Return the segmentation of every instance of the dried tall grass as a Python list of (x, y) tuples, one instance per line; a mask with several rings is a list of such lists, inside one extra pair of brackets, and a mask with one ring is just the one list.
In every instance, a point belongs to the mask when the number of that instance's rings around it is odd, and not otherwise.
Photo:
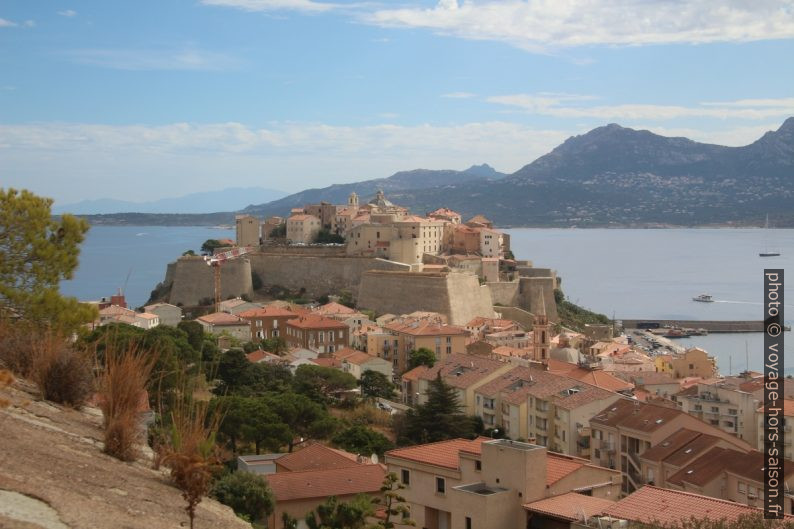
[(170, 469), (171, 477), (175, 485), (180, 489), (187, 504), (185, 509), (189, 516), (191, 529), (194, 525), (196, 507), (211, 489), (213, 475), (220, 467), (221, 458), (216, 441), (216, 434), (222, 418), (221, 413), (216, 407), (211, 413), (209, 403), (192, 399), (192, 393), (184, 382), (178, 397), (171, 409), (170, 437), (167, 444), (162, 445), (163, 454), (162, 459), (163, 464)]
[(21, 377), (29, 379), (37, 385), (44, 399), (78, 408), (82, 406), (94, 390), (94, 384), (91, 357), (83, 351), (75, 349), (69, 338), (54, 331), (34, 327), (24, 322), (12, 322), (6, 319), (0, 319), (0, 365)]
[(104, 416), (104, 452), (123, 461), (133, 461), (138, 457), (136, 446), (140, 440), (141, 432), (141, 411), (148, 407), (146, 387), (158, 355), (152, 351), (142, 349), (132, 343), (122, 347), (110, 341), (104, 351), (104, 365), (101, 369), (98, 392), (99, 404)]

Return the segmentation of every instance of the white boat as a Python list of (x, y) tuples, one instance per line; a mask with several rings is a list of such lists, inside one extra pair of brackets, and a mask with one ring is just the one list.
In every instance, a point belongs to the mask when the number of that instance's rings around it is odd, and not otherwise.
[(764, 251), (759, 253), (759, 257), (771, 257), (780, 256), (780, 252), (775, 250), (769, 250), (769, 216), (767, 213), (766, 220), (764, 231), (765, 247)]
[(703, 293), (693, 298), (692, 297), (693, 301), (700, 302), (714, 302), (713, 298), (711, 295)]

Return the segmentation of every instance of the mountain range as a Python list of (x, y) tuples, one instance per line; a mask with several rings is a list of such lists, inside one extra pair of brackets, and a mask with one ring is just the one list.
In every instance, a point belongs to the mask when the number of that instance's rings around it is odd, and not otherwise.
[(166, 198), (147, 202), (135, 202), (112, 199), (98, 199), (81, 201), (73, 204), (57, 205), (53, 208), (53, 213), (58, 214), (67, 212), (80, 215), (124, 213), (128, 212), (151, 213), (204, 213), (216, 211), (235, 211), (241, 209), (250, 204), (270, 202), (285, 196), (287, 192), (259, 187), (246, 187), (244, 188), (228, 188), (216, 191), (191, 193), (183, 196)]
[[(700, 143), (684, 138), (672, 138), (610, 124), (570, 138), (550, 152), (508, 176), (484, 164), (461, 171), (418, 170), (399, 172), (387, 178), (307, 190), (266, 203), (249, 206), (241, 211), (259, 216), (286, 215), (291, 208), (322, 201), (344, 204), (352, 190), (359, 194), (363, 203), (382, 188), (390, 200), (421, 214), (443, 206), (457, 210), (466, 217), (482, 213), (501, 226), (637, 226), (660, 225), (758, 224), (768, 212), (776, 227), (794, 226), (794, 118), (789, 118), (775, 131), (768, 132), (751, 144), (739, 148)], [(194, 216), (181, 215), (170, 220), (165, 216), (142, 216), (126, 219), (131, 223), (177, 223), (211, 224), (231, 221), (233, 213)], [(91, 219), (94, 223), (118, 223), (123, 220), (107, 216)]]

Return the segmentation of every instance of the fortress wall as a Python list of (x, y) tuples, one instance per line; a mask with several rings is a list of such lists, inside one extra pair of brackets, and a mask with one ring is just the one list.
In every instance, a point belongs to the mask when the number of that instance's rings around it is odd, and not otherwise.
[(517, 307), (499, 306), (495, 306), (494, 311), (501, 313), (502, 318), (511, 320), (518, 323), (527, 330), (532, 330), (534, 321), (534, 316), (529, 312)]
[(447, 277), (447, 289), (449, 297), (450, 314), (449, 322), (458, 325), (464, 325), (477, 316), (494, 317), (493, 302), (490, 288), (485, 285), (480, 285), (478, 276), (468, 273), (449, 273)]
[(514, 281), (512, 282), (490, 282), (486, 283), (490, 289), (493, 300), (494, 303), (504, 306), (518, 306), (520, 301), (519, 292), (519, 281)]
[[(212, 267), (208, 266), (201, 257), (190, 257), (186, 256), (179, 259), (174, 263), (169, 264), (166, 276), (170, 274), (172, 278), (170, 294), (167, 301), (175, 305), (180, 304), (189, 306), (198, 305), (201, 300), (205, 298), (214, 299), (214, 281)], [(221, 298), (225, 299), (245, 295), (251, 296), (253, 292), (251, 274), (251, 264), (249, 260), (244, 258), (226, 262), (221, 269)]]
[(534, 314), (540, 309), (540, 296), (542, 291), (545, 304), (545, 311), (550, 321), (558, 321), (556, 302), (554, 298), (554, 290), (556, 286), (556, 278), (552, 277), (521, 277), (519, 281), (519, 301), (518, 306)]
[(252, 269), (261, 279), (264, 285), (276, 285), (293, 290), (306, 289), (307, 294), (315, 297), (325, 294), (331, 294), (348, 289), (355, 296), (363, 273), (368, 270), (410, 270), (410, 266), (382, 259), (310, 255), (261, 253), (251, 256)]
[(413, 312), (418, 310), (437, 312), (446, 315), (452, 324), (463, 325), (476, 316), (493, 316), (490, 292), (487, 286), (480, 286), (477, 277), (471, 274), (449, 273), (415, 273), (380, 271), (368, 271), (363, 274), (359, 291), (358, 302), (360, 307), (373, 310), (380, 314), (386, 313), (401, 314)]
[(312, 257), (325, 256), (337, 256), (341, 257), (346, 255), (346, 246), (276, 246), (278, 245), (271, 246), (267, 245), (262, 247), (258, 254), (271, 255), (287, 255)]

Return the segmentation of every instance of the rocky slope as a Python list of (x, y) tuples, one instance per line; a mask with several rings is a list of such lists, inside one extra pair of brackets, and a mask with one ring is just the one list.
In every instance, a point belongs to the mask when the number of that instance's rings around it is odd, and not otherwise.
[[(5, 399), (11, 404), (0, 413), (0, 527), (19, 529), (104, 529), (108, 528), (161, 529), (189, 526), (180, 492), (169, 484), (166, 473), (152, 470), (147, 462), (123, 463), (102, 453), (101, 436), (101, 414), (95, 407), (77, 411), (34, 399), (32, 387), (17, 381), (13, 386), (0, 390), (0, 401)], [(200, 529), (250, 529), (251, 525), (236, 517), (229, 508), (206, 498), (198, 508), (195, 528)]]

